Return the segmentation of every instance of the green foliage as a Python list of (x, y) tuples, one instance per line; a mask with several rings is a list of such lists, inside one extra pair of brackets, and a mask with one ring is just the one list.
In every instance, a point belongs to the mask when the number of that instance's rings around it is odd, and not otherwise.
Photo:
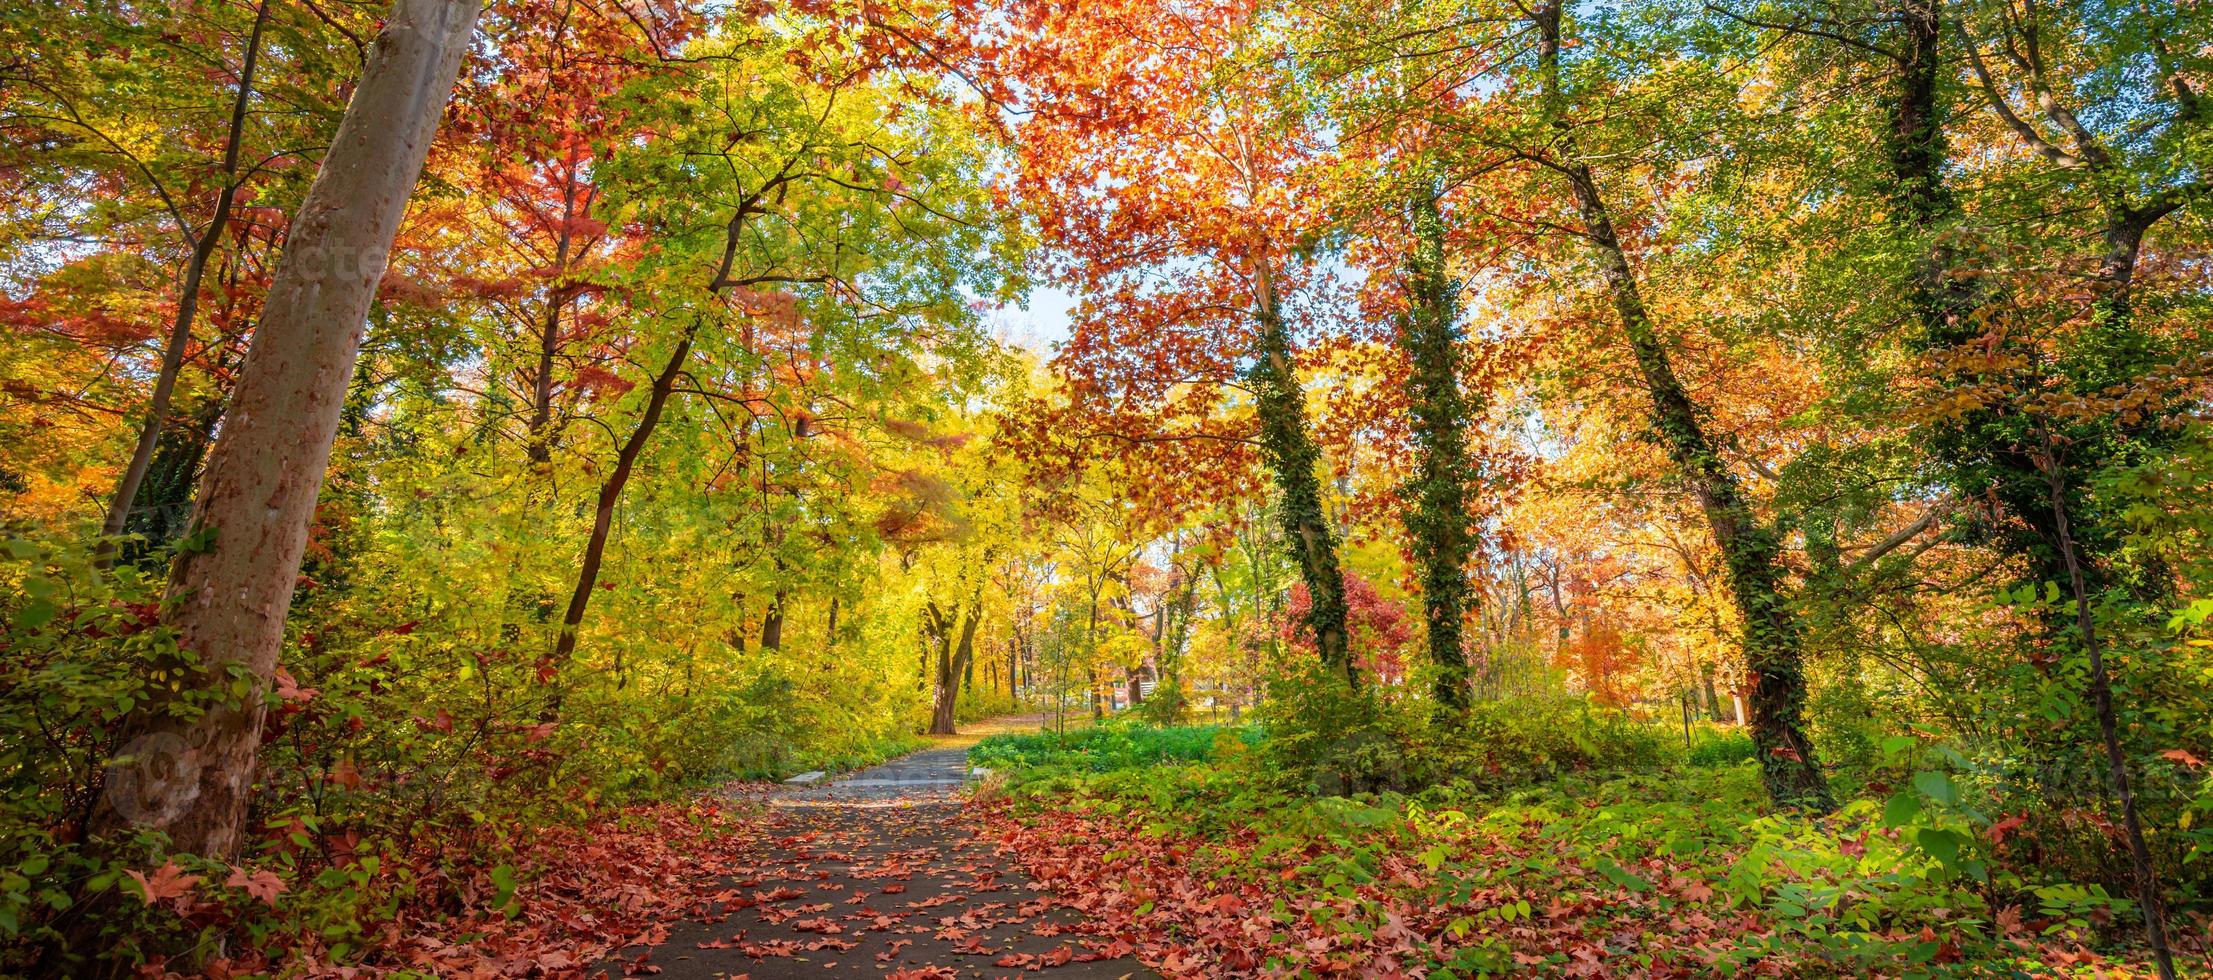
[[(870, 672), (849, 668), (792, 673), (765, 662), (694, 687), (579, 684), (556, 722), (535, 718), (533, 662), (472, 646), (458, 620), (393, 620), (406, 592), (329, 587), (306, 599), (269, 704), (248, 848), (237, 860), (281, 883), (282, 900), (265, 904), (234, 888), (195, 888), (191, 919), (128, 891), (167, 859), (159, 839), (123, 841), (96, 855), (85, 847), (81, 820), (100, 791), (109, 761), (134, 751), (118, 742), (119, 721), (161, 677), (194, 683), (173, 660), (174, 642), (155, 622), (161, 583), (133, 564), (100, 569), (89, 550), (9, 539), (0, 563), (0, 767), (0, 972), (9, 972), (87, 909), (97, 910), (96, 949), (123, 959), (231, 935), (258, 942), (306, 936), (349, 957), (370, 953), (401, 908), (469, 902), (484, 869), (501, 866), (537, 826), (574, 824), (619, 803), (663, 798), (721, 778), (779, 777), (807, 768), (855, 768), (916, 747), (894, 710), (901, 698)], [(178, 873), (226, 882), (232, 867), (177, 854)], [(217, 690), (224, 696), (253, 690), (241, 678)], [(631, 649), (633, 671), (654, 649)]]
[(1188, 721), (1191, 713), (1191, 699), (1180, 683), (1169, 682), (1161, 684), (1132, 710), (1135, 715), (1149, 724), (1162, 727), (1175, 726)]
[(988, 689), (980, 690), (972, 686), (963, 686), (956, 707), (956, 721), (964, 724), (1021, 713), (1023, 706), (1013, 695)]
[(1045, 772), (1107, 772), (1168, 764), (1205, 761), (1235, 750), (1230, 746), (1251, 744), (1259, 739), (1259, 732), (1252, 727), (1203, 725), (1162, 728), (1123, 722), (1115, 722), (1059, 733), (989, 735), (969, 751), (971, 764), (996, 770), (1023, 770), (1027, 776)]
[(174, 638), (155, 625), (161, 583), (132, 567), (101, 569), (89, 549), (7, 538), (0, 558), (0, 701), (0, 971), (11, 967), (10, 953), (25, 941), (50, 939), (53, 917), (72, 906), (81, 881), (111, 888), (120, 871), (83, 849), (81, 820), (101, 788), (108, 760), (123, 750), (119, 724), (127, 712), (143, 701), (157, 669), (173, 668)]
[[(1442, 924), (1451, 938), (1428, 965), (1499, 973), (1530, 968), (1513, 950), (1530, 935), (1518, 922), (1543, 910), (1555, 927), (1610, 934), (1655, 929), (1700, 930), (1699, 952), (1665, 951), (1650, 966), (1742, 970), (1777, 957), (1821, 976), (1881, 972), (1908, 963), (1923, 975), (1975, 976), (2005, 964), (2034, 964), (2040, 941), (2098, 941), (2103, 927), (2126, 920), (2131, 906), (2096, 885), (2074, 885), (2031, 866), (2000, 867), (1988, 839), (1954, 806), (1962, 791), (1934, 772), (1915, 780), (1911, 810), (1860, 798), (1819, 819), (1769, 811), (1758, 773), (1731, 738), (1707, 741), (1732, 765), (1560, 772), (1547, 781), (1495, 793), (1452, 782), (1409, 794), (1315, 795), (1294, 790), (1268, 768), (1277, 756), (1266, 744), (1192, 764), (1118, 768), (1089, 774), (1063, 769), (1046, 779), (1016, 780), (1018, 808), (1069, 808), (1125, 827), (1184, 856), (1196, 878), (1278, 889), (1293, 881), (1300, 895), (1339, 900), (1345, 935), (1370, 935), (1398, 917), (1481, 898), (1465, 920)], [(1666, 757), (1632, 738), (1649, 763)]]
[(1270, 775), (1288, 786), (1319, 794), (1338, 795), (1404, 787), (1410, 781), (1409, 755), (1427, 713), (1411, 703), (1383, 700), (1372, 687), (1352, 688), (1338, 671), (1314, 658), (1301, 658), (1282, 664), (1266, 680), (1267, 697), (1257, 715), (1268, 736), (1258, 747)]
[(1695, 730), (1691, 743), (1684, 752), (1685, 761), (1692, 766), (1715, 767), (1732, 765), (1752, 760), (1757, 750), (1751, 738), (1739, 729), (1714, 726), (1701, 726)]
[(1606, 769), (1643, 769), (1676, 759), (1682, 749), (1680, 738), (1665, 726), (1638, 722), (1621, 713), (1567, 695), (1478, 703), (1458, 718), (1441, 721), (1424, 740), (1416, 771), (1422, 785), (1448, 784), (1468, 790), (1490, 791), (1548, 780), (1565, 773)]

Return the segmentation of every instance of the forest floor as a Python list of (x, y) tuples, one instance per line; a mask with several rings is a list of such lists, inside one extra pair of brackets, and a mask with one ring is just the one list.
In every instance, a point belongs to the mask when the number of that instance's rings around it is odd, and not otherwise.
[(965, 755), (976, 739), (998, 732), (1036, 730), (1041, 719), (1031, 716), (979, 723), (961, 735), (932, 737), (934, 747), (826, 782), (750, 793), (766, 805), (766, 824), (711, 901), (660, 933), (654, 945), (631, 947), (603, 970), (606, 976), (653, 974), (672, 980), (808, 978), (839, 975), (917, 980), (1020, 976), (1035, 971), (1070, 980), (1111, 980), (1156, 976), (1133, 957), (1131, 944), (1108, 936), (1035, 889), (1005, 844), (978, 834), (978, 825), (963, 819), (962, 787), (972, 778)]

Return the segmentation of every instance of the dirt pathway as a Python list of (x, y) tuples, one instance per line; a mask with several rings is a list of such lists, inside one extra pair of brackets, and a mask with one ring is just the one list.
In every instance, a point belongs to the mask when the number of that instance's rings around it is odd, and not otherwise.
[[(1156, 976), (1131, 956), (1128, 944), (1091, 933), (1075, 915), (1051, 907), (992, 841), (978, 839), (960, 818), (960, 792), (969, 775), (965, 757), (969, 736), (832, 781), (781, 789), (770, 797), (770, 822), (747, 874), (731, 878), (704, 914), (671, 927), (665, 941), (649, 949), (631, 949), (623, 965), (631, 972), (678, 980), (882, 977), (910, 980), (1029, 976), (1073, 980), (1113, 980)], [(987, 728), (1014, 731), (1024, 719), (1008, 719)]]

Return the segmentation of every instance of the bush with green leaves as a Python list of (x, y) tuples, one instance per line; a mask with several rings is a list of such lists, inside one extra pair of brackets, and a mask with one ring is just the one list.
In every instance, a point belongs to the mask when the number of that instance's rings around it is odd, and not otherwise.
[(1754, 760), (1757, 750), (1749, 734), (1740, 728), (1707, 725), (1696, 728), (1684, 753), (1686, 763), (1695, 766), (1713, 767), (1733, 765)]
[(1419, 743), (1414, 770), (1419, 785), (1454, 785), (1466, 790), (1495, 791), (1555, 778), (1566, 773), (1616, 769), (1647, 769), (1678, 760), (1682, 751), (1680, 737), (1665, 726), (1646, 723), (1574, 696), (1555, 695), (1475, 704), (1458, 716), (1437, 719)]
[(984, 738), (968, 752), (972, 765), (997, 770), (1105, 772), (1167, 764), (1203, 761), (1221, 754), (1224, 739), (1248, 744), (1259, 736), (1254, 728), (1210, 725), (1168, 727), (1164, 728), (1126, 722), (1111, 722), (1061, 733), (999, 734)]

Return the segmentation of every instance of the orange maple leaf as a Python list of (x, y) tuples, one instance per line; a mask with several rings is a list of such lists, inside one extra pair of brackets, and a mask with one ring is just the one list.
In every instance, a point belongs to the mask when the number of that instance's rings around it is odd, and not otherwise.
[(279, 895), (286, 891), (288, 886), (282, 878), (270, 871), (260, 869), (249, 874), (244, 868), (234, 868), (225, 882), (226, 887), (243, 888), (253, 897), (262, 901), (273, 908)]
[(201, 876), (184, 874), (172, 858), (155, 870), (150, 877), (138, 871), (132, 870), (125, 873), (140, 886), (142, 897), (148, 906), (167, 899), (179, 898), (189, 893), (202, 880)]

